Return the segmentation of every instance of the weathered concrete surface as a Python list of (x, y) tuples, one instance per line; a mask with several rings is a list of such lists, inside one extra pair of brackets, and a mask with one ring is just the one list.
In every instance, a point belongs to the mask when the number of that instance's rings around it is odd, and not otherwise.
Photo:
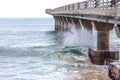
[(86, 15), (92, 15), (105, 16), (118, 17), (120, 17), (120, 8), (115, 8), (117, 9), (113, 8), (95, 8), (93, 9), (87, 9), (73, 10), (69, 10), (55, 11), (53, 10), (49, 11), (45, 11), (49, 14), (54, 15), (58, 14), (57, 15), (61, 14), (64, 15), (83, 15), (81, 14)]
[(55, 30), (57, 31), (61, 30), (62, 26), (61, 24), (62, 22), (60, 18), (60, 17), (57, 16), (56, 18), (54, 15), (55, 23)]
[(66, 19), (66, 17), (61, 16), (61, 20), (63, 21), (63, 25), (62, 28), (63, 26), (63, 31), (67, 31), (68, 29), (68, 23)]
[(109, 77), (113, 80), (120, 80), (120, 62), (119, 61), (117, 62), (113, 62), (109, 64), (108, 73)]
[(72, 19), (71, 17), (66, 17), (66, 19), (67, 19), (69, 24), (73, 24)]
[(114, 25), (114, 24), (105, 23), (101, 22), (94, 22), (97, 32), (97, 50), (109, 50), (109, 31), (113, 29)]
[(60, 28), (59, 23), (59, 21), (57, 17), (54, 17), (55, 21), (55, 29), (57, 32)]
[(92, 31), (92, 24), (90, 20), (81, 19), (81, 22), (84, 27), (85, 28), (89, 31)]
[(109, 31), (97, 31), (97, 50), (109, 50)]
[(97, 50), (89, 49), (88, 55), (90, 59), (90, 61), (94, 64), (98, 65), (102, 65), (109, 64), (109, 62), (116, 60), (119, 60), (119, 51), (115, 51), (103, 50)]
[(61, 16), (59, 16), (60, 27), (63, 32), (64, 30), (64, 21), (63, 21)]
[(64, 20), (63, 22), (62, 17), (58, 16), (54, 16), (55, 22), (55, 29), (56, 31), (60, 31), (60, 30), (64, 31)]
[(80, 23), (79, 18), (72, 18), (73, 21), (76, 28), (81, 28), (81, 27)]

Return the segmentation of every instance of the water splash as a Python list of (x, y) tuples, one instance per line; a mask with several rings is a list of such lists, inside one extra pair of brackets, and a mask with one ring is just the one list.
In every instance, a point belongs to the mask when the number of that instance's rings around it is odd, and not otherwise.
[(90, 47), (94, 46), (94, 43), (95, 39), (93, 35), (92, 35), (90, 31), (88, 31), (84, 28), (82, 26), (82, 29), (78, 28), (77, 29), (74, 25), (70, 24), (69, 23), (68, 29), (69, 27), (69, 31), (65, 32), (64, 35), (64, 45), (65, 45), (69, 46), (67, 45), (72, 46), (80, 46), (84, 47), (82, 46), (86, 47), (84, 46)]
[[(114, 28), (111, 32), (110, 30), (110, 50), (112, 50), (119, 51), (120, 53), (120, 38), (118, 38), (115, 32), (115, 30)], [(119, 54), (119, 56), (120, 56), (120, 55)]]

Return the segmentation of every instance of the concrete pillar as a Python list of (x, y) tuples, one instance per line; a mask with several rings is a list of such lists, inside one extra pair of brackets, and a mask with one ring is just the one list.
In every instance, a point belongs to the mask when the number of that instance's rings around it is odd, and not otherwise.
[(71, 17), (66, 17), (66, 20), (68, 24), (68, 27), (67, 28), (69, 32), (72, 26), (73, 28), (73, 24), (72, 19)]
[(97, 31), (97, 50), (109, 50), (109, 31)]
[(56, 31), (60, 31), (61, 29), (61, 21), (59, 17), (60, 16), (56, 16), (54, 17), (55, 19), (55, 29)]
[(54, 16), (55, 22), (55, 30), (58, 31), (63, 30), (64, 27), (62, 26), (64, 26), (63, 21), (61, 16)]
[(109, 48), (109, 31), (113, 29), (114, 25), (114, 24), (105, 23), (101, 22), (94, 22), (97, 32), (97, 50), (89, 49), (89, 55), (90, 61), (94, 64), (101, 65), (108, 64), (112, 61), (120, 59), (119, 58), (119, 51), (110, 51)]
[(63, 31), (64, 29), (64, 21), (62, 20), (62, 16), (60, 16), (58, 17), (59, 21), (60, 30)]
[(72, 18), (75, 26), (77, 27), (75, 28), (81, 28), (79, 18)]
[(71, 17), (67, 17), (66, 20), (67, 18), (68, 24), (73, 24), (72, 19)]
[(116, 34), (119, 39), (120, 37), (120, 25), (117, 25), (115, 28)]
[(90, 60), (93, 64), (100, 65), (102, 65), (109, 64), (109, 63), (114, 61), (119, 60), (119, 51), (115, 51), (105, 50), (94, 50), (90, 48), (89, 49), (88, 55)]
[(81, 19), (81, 22), (84, 28), (85, 28), (89, 31), (92, 31), (92, 24), (90, 20), (87, 20)]
[(59, 24), (58, 26), (59, 22), (58, 17), (56, 16), (54, 16), (55, 24), (55, 30), (58, 31), (59, 29)]
[(62, 17), (63, 25), (63, 31), (67, 31), (68, 29), (68, 20), (67, 22), (66, 17)]
[(114, 24), (105, 23), (99, 22), (94, 22), (96, 27), (97, 33), (97, 50), (109, 50), (109, 31), (113, 29), (114, 25)]
[(61, 21), (59, 16), (57, 16), (58, 24), (57, 24), (59, 28), (59, 32), (61, 29)]

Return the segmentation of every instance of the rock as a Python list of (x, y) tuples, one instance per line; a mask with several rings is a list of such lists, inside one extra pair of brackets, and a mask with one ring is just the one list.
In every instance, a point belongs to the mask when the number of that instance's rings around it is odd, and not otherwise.
[(118, 60), (117, 62), (113, 62), (109, 64), (108, 70), (108, 74), (111, 79), (114, 80), (120, 80), (120, 62)]

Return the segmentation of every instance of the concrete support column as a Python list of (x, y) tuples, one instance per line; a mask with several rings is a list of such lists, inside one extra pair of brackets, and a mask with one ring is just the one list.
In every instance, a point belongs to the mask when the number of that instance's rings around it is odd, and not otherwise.
[(57, 16), (54, 16), (55, 22), (55, 29), (56, 31), (60, 30), (60, 24), (59, 20)]
[(87, 20), (81, 19), (81, 22), (84, 28), (85, 28), (89, 31), (92, 31), (92, 24), (90, 20)]
[(99, 22), (94, 22), (97, 30), (97, 50), (109, 50), (109, 31), (113, 29), (114, 25), (114, 24), (105, 23)]
[(67, 22), (66, 17), (62, 17), (63, 25), (63, 31), (67, 31), (68, 29), (68, 20)]
[(72, 19), (71, 17), (67, 17), (66, 20), (67, 18), (68, 24), (73, 24)]
[(76, 28), (81, 28), (79, 19), (77, 18), (73, 18), (74, 26), (75, 24)]
[(100, 65), (109, 64), (109, 62), (116, 60), (120, 59), (119, 58), (119, 51), (110, 51), (109, 48), (109, 31), (113, 29), (114, 25), (114, 24), (99, 22), (94, 22), (97, 32), (97, 50), (89, 49), (89, 57), (92, 63), (95, 64)]
[(61, 29), (61, 20), (59, 16), (57, 16), (58, 22), (59, 32)]
[(58, 31), (65, 29), (64, 28), (64, 21), (63, 21), (61, 16), (54, 16), (55, 22), (55, 30)]
[(109, 31), (97, 31), (97, 50), (109, 50)]
[(54, 16), (55, 25), (55, 29), (57, 32), (58, 28), (57, 23), (58, 22), (57, 17)]
[(62, 20), (62, 16), (57, 17), (59, 18), (59, 22), (60, 30), (63, 31), (64, 29), (64, 21)]

